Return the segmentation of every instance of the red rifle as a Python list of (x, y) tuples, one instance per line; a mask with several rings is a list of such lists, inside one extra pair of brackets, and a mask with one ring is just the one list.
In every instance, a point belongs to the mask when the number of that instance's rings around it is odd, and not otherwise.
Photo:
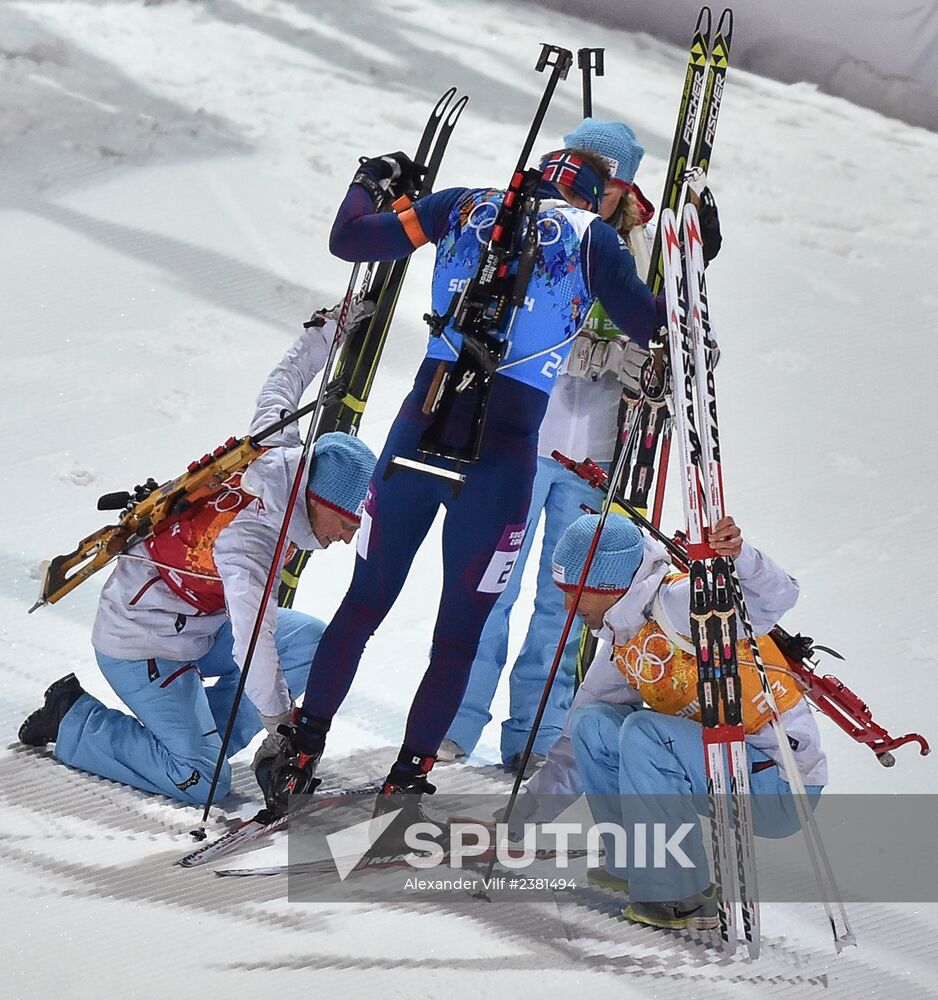
[[(792, 635), (777, 624), (770, 633), (809, 700), (825, 715), (856, 741), (869, 746), (883, 766), (890, 767), (896, 763), (892, 751), (910, 742), (918, 742), (921, 756), (931, 753), (927, 739), (916, 733), (908, 733), (900, 737), (891, 737), (887, 730), (874, 721), (869, 707), (839, 679), (831, 674), (819, 675), (816, 671), (818, 664), (812, 657), (817, 650), (843, 660), (843, 656), (831, 648), (815, 644), (811, 638), (800, 634)], [(686, 553), (683, 536), (680, 532), (673, 538), (667, 537), (625, 499), (617, 496), (616, 502), (628, 513), (629, 517), (665, 545), (676, 565), (686, 569)], [(551, 457), (593, 486), (605, 492), (608, 488), (608, 475), (603, 468), (591, 460), (577, 462), (554, 450)]]

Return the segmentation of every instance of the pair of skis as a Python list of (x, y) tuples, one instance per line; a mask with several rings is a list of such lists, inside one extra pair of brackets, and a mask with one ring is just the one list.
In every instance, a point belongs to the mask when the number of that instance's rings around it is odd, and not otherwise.
[[(391, 263), (369, 264), (360, 288), (356, 288), (358, 265), (348, 289), (374, 305), (373, 312), (349, 330), (341, 330), (336, 354), (330, 358), (323, 376), (325, 388), (321, 401), (305, 406), (252, 437), (232, 438), (189, 465), (185, 473), (161, 484), (151, 478), (131, 491), (109, 494), (98, 499), (98, 510), (120, 510), (119, 523), (106, 526), (81, 540), (73, 551), (53, 558), (45, 566), (40, 596), (30, 611), (59, 601), (94, 573), (132, 546), (149, 537), (159, 526), (206, 496), (218, 491), (230, 473), (244, 468), (260, 454), (259, 446), (266, 437), (310, 412), (321, 410), (315, 436), (335, 430), (356, 434), (369, 394), (408, 264), (408, 258)], [(469, 98), (464, 96), (455, 100), (456, 88), (452, 87), (441, 96), (425, 124), (414, 161), (428, 166), (419, 190), (412, 193), (414, 200), (429, 192), (438, 172), (451, 135)], [(300, 573), (309, 553), (297, 552), (284, 569), (279, 592), (279, 605), (290, 607)], [(389, 206), (400, 212), (412, 203), (409, 195)]]
[[(690, 204), (684, 211), (686, 306), (682, 299), (682, 255), (675, 216), (671, 208), (663, 210), (660, 223), (668, 319), (669, 360), (675, 422), (678, 432), (682, 494), (687, 525), (687, 556), (690, 585), (690, 621), (698, 668), (698, 685), (713, 853), (714, 879), (717, 887), (721, 936), (728, 952), (735, 952), (737, 941), (734, 899), (741, 901), (744, 932), (751, 958), (758, 955), (760, 935), (752, 817), (738, 666), (736, 658), (737, 620), (728, 559), (715, 553), (707, 542), (708, 532), (725, 514), (712, 363), (712, 350), (703, 295), (703, 262), (696, 209)], [(735, 831), (735, 860), (729, 842), (730, 831)]]
[(670, 381), (674, 422), (678, 435), (683, 503), (687, 524), (687, 561), (691, 592), (690, 605), (691, 630), (698, 667), (698, 689), (706, 769), (714, 869), (719, 905), (720, 932), (727, 952), (735, 952), (737, 943), (736, 900), (740, 900), (743, 932), (751, 958), (759, 954), (760, 929), (752, 813), (736, 644), (738, 627), (741, 623), (761, 685), (761, 695), (770, 713), (785, 776), (789, 784), (837, 950), (855, 940), (786, 734), (746, 607), (742, 586), (732, 559), (715, 553), (708, 541), (709, 532), (726, 515), (715, 382), (713, 370), (715, 345), (711, 339), (699, 220), (695, 206), (687, 205), (683, 211), (683, 249), (674, 212), (666, 208), (661, 217), (665, 293), (667, 302)]
[[(333, 876), (337, 869), (336, 863), (331, 860), (291, 863), (279, 865), (215, 870), (216, 876), (237, 878), (291, 876)], [(351, 868), (351, 872), (380, 871), (414, 868), (403, 854), (384, 856), (366, 854)], [(513, 850), (509, 848), (508, 855), (519, 859), (523, 858), (531, 862), (550, 862), (562, 857), (566, 862), (587, 857), (586, 849), (568, 849), (561, 856), (556, 850), (539, 848), (533, 851), (523, 849)], [(438, 863), (438, 867), (452, 867), (456, 870), (476, 871), (497, 857), (497, 852), (492, 848), (483, 852), (460, 856), (458, 860), (451, 854), (444, 854)], [(496, 873), (512, 874), (503, 868), (495, 868)]]
[[(705, 172), (709, 169), (728, 65), (733, 33), (733, 13), (731, 8), (724, 9), (717, 25), (715, 38), (711, 47), (711, 9), (704, 5), (698, 16), (690, 49), (682, 94), (660, 207), (661, 212), (669, 208), (676, 217), (680, 216), (688, 170), (700, 169)], [(664, 281), (662, 228), (659, 224), (654, 240), (647, 282), (655, 294), (661, 291)]]
[(271, 836), (287, 828), (289, 819), (306, 812), (323, 810), (339, 804), (351, 797), (378, 795), (382, 782), (373, 782), (360, 785), (324, 788), (293, 803), (291, 813), (283, 816), (276, 816), (263, 809), (253, 817), (243, 821), (218, 838), (196, 849), (176, 861), (176, 865), (186, 868), (200, 867), (214, 863), (223, 858), (264, 847)]
[[(733, 35), (733, 11), (729, 8), (724, 9), (717, 26), (715, 39), (711, 47), (711, 10), (705, 6), (701, 10), (695, 27), (660, 209), (670, 209), (676, 217), (680, 216), (688, 176), (707, 172), (710, 165)], [(651, 520), (657, 527), (660, 523), (670, 450), (671, 429), (667, 408), (659, 402), (645, 398), (639, 412), (639, 444), (631, 474), (630, 502), (640, 510), (647, 510), (651, 485), (655, 482), (655, 496)], [(662, 227), (659, 222), (655, 235), (646, 282), (656, 295), (662, 290), (664, 277), (662, 243)]]
[[(327, 397), (316, 436), (335, 431), (357, 434), (374, 381), (409, 263), (407, 257), (400, 260), (369, 265), (360, 292), (363, 299), (373, 304), (373, 311), (347, 332), (329, 383)], [(419, 190), (397, 200), (389, 207), (399, 213), (431, 191), (453, 131), (468, 101), (468, 96), (456, 97), (456, 88), (452, 87), (443, 94), (428, 117), (414, 155), (414, 162), (427, 167)], [(292, 607), (300, 576), (309, 558), (309, 552), (300, 550), (295, 553), (283, 568), (277, 602), (282, 607)]]
[[(679, 215), (688, 173), (709, 170), (733, 37), (733, 10), (725, 8), (718, 22), (712, 46), (712, 13), (707, 5), (700, 10), (693, 34), (660, 207)], [(614, 485), (610, 497), (621, 489), (633, 507), (647, 515), (651, 487), (656, 486), (650, 520), (657, 528), (660, 524), (670, 450), (670, 418), (663, 394), (645, 393), (631, 404), (624, 396), (620, 405), (616, 457), (629, 437), (629, 425), (637, 423), (635, 456), (625, 468), (630, 487), (625, 491), (625, 482)], [(656, 230), (646, 282), (656, 295), (662, 290), (663, 280), (662, 227), (659, 223)], [(575, 681), (581, 683), (596, 651), (596, 639), (584, 626), (578, 651)]]

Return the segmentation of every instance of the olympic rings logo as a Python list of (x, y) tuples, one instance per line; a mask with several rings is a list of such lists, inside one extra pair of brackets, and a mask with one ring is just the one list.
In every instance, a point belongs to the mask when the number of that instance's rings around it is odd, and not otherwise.
[[(647, 636), (643, 641), (641, 649), (631, 645), (625, 655), (625, 667), (629, 677), (634, 681), (636, 686), (642, 683), (649, 684), (655, 684), (661, 681), (665, 676), (668, 663), (673, 659), (675, 651), (673, 647), (661, 633), (654, 632)], [(659, 640), (658, 644), (660, 649), (660, 641), (667, 643), (668, 655), (663, 658), (651, 650), (651, 645), (655, 640)]]
[[(465, 223), (466, 228), (474, 231), (478, 240), (482, 244), (487, 243), (490, 237), (492, 228), (499, 206), (495, 201), (484, 201), (473, 207)], [(482, 235), (483, 230), (489, 230), (487, 237)]]
[[(499, 209), (499, 203), (490, 200), (479, 203), (471, 210), (465, 222), (465, 228), (474, 232), (479, 243), (483, 245), (487, 244), (491, 236), (491, 231)], [(553, 245), (560, 242), (562, 234), (562, 226), (556, 219), (549, 217), (538, 218), (538, 245), (542, 247)]]
[(241, 472), (237, 471), (224, 481), (221, 492), (212, 501), (211, 506), (219, 513), (223, 513), (238, 509), (245, 499), (240, 490), (241, 478)]

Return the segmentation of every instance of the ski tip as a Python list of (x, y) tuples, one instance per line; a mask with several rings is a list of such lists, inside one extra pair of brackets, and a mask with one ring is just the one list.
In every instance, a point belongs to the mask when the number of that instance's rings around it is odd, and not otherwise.
[(457, 87), (453, 86), (441, 95), (435, 107), (431, 117), (435, 119), (441, 119), (445, 113), (447, 107), (457, 91)]
[(457, 122), (469, 101), (469, 95), (463, 95), (450, 110), (446, 117), (445, 125), (451, 129)]

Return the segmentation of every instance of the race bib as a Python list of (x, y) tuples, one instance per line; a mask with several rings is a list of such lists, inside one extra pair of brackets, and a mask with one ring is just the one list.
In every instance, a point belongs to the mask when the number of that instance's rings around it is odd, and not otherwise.
[(373, 520), (374, 497), (372, 487), (369, 485), (361, 516), (361, 520), (356, 542), (356, 552), (359, 557), (366, 561), (369, 545), (371, 528)]
[(523, 523), (515, 525), (507, 525), (477, 589), (481, 593), (500, 593), (504, 591), (517, 561), (518, 555), (525, 536), (527, 526)]

